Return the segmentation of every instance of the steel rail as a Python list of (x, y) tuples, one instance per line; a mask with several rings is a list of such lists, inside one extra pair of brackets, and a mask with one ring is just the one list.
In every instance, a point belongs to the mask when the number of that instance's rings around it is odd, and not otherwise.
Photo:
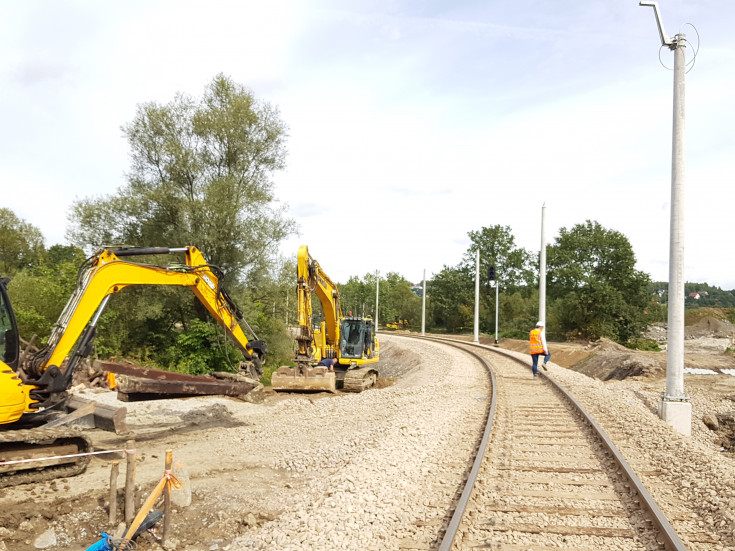
[[(632, 489), (640, 497), (643, 508), (649, 512), (652, 522), (662, 536), (664, 548), (668, 551), (689, 551), (676, 532), (665, 515), (621, 453), (598, 424), (576, 399), (559, 383), (547, 374), (540, 373), (559, 392), (573, 405), (598, 436), (630, 483)], [(508, 351), (473, 342), (459, 341), (463, 346), (479, 348), (502, 355), (525, 366), (529, 366), (527, 362), (515, 356)], [(452, 341), (456, 342), (458, 340), (438, 337), (414, 337), (448, 344)], [(442, 544), (441, 550), (449, 549)]]
[[(479, 361), (487, 370), (490, 378), (491, 388), (490, 406), (485, 427), (482, 438), (478, 446), (473, 465), (467, 478), (463, 490), (442, 538), (438, 551), (449, 551), (452, 546), (471, 495), (481, 466), (491, 433), (496, 408), (497, 394), (495, 375), (489, 362), (479, 354), (462, 346), (461, 343), (441, 341), (441, 344), (452, 346), (469, 354)], [(416, 338), (404, 335), (399, 336), (410, 338)], [(428, 337), (427, 340), (435, 340)]]

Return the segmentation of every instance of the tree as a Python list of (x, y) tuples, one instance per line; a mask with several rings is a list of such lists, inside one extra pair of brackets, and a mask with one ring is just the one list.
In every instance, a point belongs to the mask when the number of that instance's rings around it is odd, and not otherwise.
[(494, 266), (497, 277), (505, 291), (514, 292), (520, 289), (530, 288), (535, 283), (535, 273), (532, 266), (533, 255), (525, 249), (516, 246), (515, 239), (509, 226), (494, 225), (490, 227), (483, 227), (478, 231), (471, 231), (467, 234), (472, 242), (463, 259), (463, 266), (471, 267), (474, 272), (476, 257), (476, 252), (480, 250), (480, 273), (482, 278), (486, 278), (489, 266)]
[[(520, 307), (524, 312), (528, 309), (528, 305), (520, 306), (519, 301), (523, 303), (522, 297), (529, 299), (535, 284), (535, 271), (533, 265), (534, 255), (522, 248), (516, 246), (515, 239), (509, 226), (494, 225), (490, 227), (483, 227), (478, 231), (472, 231), (468, 233), (471, 243), (463, 258), (461, 266), (473, 274), (476, 270), (476, 252), (480, 250), (480, 305), (479, 322), (481, 331), (495, 331), (496, 289), (487, 284), (489, 266), (494, 266), (497, 284), (500, 286), (498, 296), (500, 304), (500, 312), (504, 310), (503, 323), (504, 330), (513, 330), (523, 320), (518, 320), (516, 315), (508, 317), (509, 309), (516, 313)], [(521, 295), (515, 297), (511, 304), (503, 305), (511, 295)]]
[(622, 233), (602, 227), (599, 223), (587, 221), (583, 224), (577, 224), (570, 230), (562, 228), (554, 244), (548, 248), (547, 261), (547, 289), (549, 299), (554, 300), (554, 321), (558, 322), (560, 331), (569, 337), (597, 338), (607, 337), (622, 343), (639, 336), (646, 326), (645, 309), (651, 299), (648, 290), (650, 279), (648, 275), (635, 269), (635, 256), (629, 241)]
[[(71, 242), (90, 251), (115, 244), (174, 247), (193, 244), (202, 250), (209, 263), (217, 266), (225, 273), (224, 284), (242, 308), (250, 325), (269, 345), (268, 362), (286, 361), (285, 311), (282, 321), (274, 306), (287, 296), (277, 280), (278, 243), (295, 231), (295, 223), (285, 215), (274, 194), (273, 174), (285, 166), (287, 128), (275, 107), (256, 99), (251, 91), (219, 73), (207, 86), (199, 99), (180, 94), (166, 104), (151, 102), (139, 105), (135, 118), (121, 128), (130, 145), (131, 161), (126, 183), (112, 195), (78, 200), (71, 209), (67, 236)], [(199, 302), (176, 289), (133, 289), (111, 300), (101, 319), (97, 350), (102, 354), (122, 355), (168, 367), (182, 360), (175, 352), (182, 338), (190, 345), (209, 342), (208, 329), (194, 321), (210, 323), (208, 314)], [(202, 363), (189, 358), (186, 362), (200, 370)], [(278, 336), (280, 345), (272, 346)]]
[(421, 298), (416, 295), (412, 290), (412, 283), (396, 272), (388, 272), (384, 280), (380, 281), (380, 317), (383, 323), (392, 322), (397, 319), (408, 320), (410, 324), (416, 325), (421, 316)]
[[(368, 273), (361, 279), (356, 276), (351, 276), (346, 284), (338, 284), (341, 306), (344, 316), (352, 311), (353, 315), (370, 317), (374, 315), (375, 307), (376, 283), (376, 275), (373, 273)], [(382, 309), (382, 304), (378, 304)]]
[(135, 119), (122, 129), (130, 144), (132, 165), (127, 177), (128, 182), (112, 196), (74, 202), (70, 216), (71, 226), (66, 234), (73, 244), (93, 250), (104, 244), (122, 243), (143, 246), (169, 246), (196, 245), (204, 252), (209, 262), (218, 266), (234, 280), (267, 266), (273, 259), (279, 242), (294, 232), (295, 223), (283, 215), (283, 208), (277, 208), (271, 175), (285, 166), (286, 127), (275, 108), (256, 99), (248, 89), (219, 73), (198, 100), (179, 93), (172, 102), (164, 105), (152, 102), (139, 105)]
[(41, 231), (31, 224), (17, 217), (12, 210), (5, 208), (0, 208), (0, 275), (11, 276), (23, 269), (36, 265), (45, 251), (43, 237)]
[(474, 314), (474, 282), (473, 272), (467, 267), (457, 267), (453, 268), (445, 266), (427, 285), (427, 295), (431, 298), (430, 307), (433, 325), (445, 327), (447, 331), (452, 332), (471, 326)]
[(35, 333), (42, 339), (48, 336), (76, 287), (79, 266), (85, 259), (83, 251), (72, 246), (54, 245), (40, 256), (34, 267), (25, 269), (15, 275), (8, 286), (8, 291), (18, 322), (20, 335), (29, 340)]

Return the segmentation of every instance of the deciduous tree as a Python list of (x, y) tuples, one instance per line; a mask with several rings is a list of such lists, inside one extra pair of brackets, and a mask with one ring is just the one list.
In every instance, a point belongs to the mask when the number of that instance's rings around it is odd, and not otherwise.
[(272, 175), (284, 167), (286, 128), (276, 108), (255, 98), (250, 90), (219, 73), (206, 88), (202, 97), (197, 99), (181, 94), (165, 105), (151, 102), (140, 105), (134, 120), (122, 128), (131, 148), (131, 165), (126, 184), (111, 196), (77, 201), (73, 206), (67, 235), (73, 243), (87, 249), (94, 249), (104, 244), (121, 243), (143, 246), (168, 246), (197, 245), (205, 254), (208, 261), (222, 268), (232, 281), (271, 262), (276, 255), (277, 244), (295, 230), (294, 222), (285, 217), (275, 198)]
[(647, 289), (651, 278), (643, 272), (635, 269), (636, 259), (629, 241), (622, 233), (604, 228), (598, 223), (587, 220), (584, 224), (577, 224), (569, 230), (562, 228), (554, 244), (548, 248), (547, 261), (547, 289), (549, 299), (556, 301), (554, 317), (559, 323), (561, 332), (570, 337), (596, 338), (607, 337), (622, 343), (639, 336), (646, 326), (645, 309), (651, 299)]
[(0, 208), (0, 275), (11, 276), (23, 269), (37, 264), (45, 250), (43, 237), (39, 229), (22, 219), (18, 218), (12, 210), (5, 208)]

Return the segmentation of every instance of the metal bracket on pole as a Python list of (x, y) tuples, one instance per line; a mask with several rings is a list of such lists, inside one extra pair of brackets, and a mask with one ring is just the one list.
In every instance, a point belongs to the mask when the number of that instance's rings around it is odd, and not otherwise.
[(657, 2), (648, 0), (640, 0), (639, 5), (642, 6), (649, 6), (654, 8), (655, 15), (662, 45), (667, 46), (671, 49), (675, 49), (676, 45), (676, 42), (668, 38), (667, 37)]

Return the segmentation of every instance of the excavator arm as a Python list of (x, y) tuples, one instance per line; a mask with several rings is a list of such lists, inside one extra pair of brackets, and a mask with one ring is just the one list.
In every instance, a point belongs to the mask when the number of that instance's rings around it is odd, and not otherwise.
[[(316, 391), (320, 390), (335, 391), (339, 382), (341, 388), (358, 392), (375, 384), (377, 377), (377, 370), (360, 367), (366, 364), (372, 364), (379, 360), (379, 345), (372, 320), (358, 317), (344, 317), (341, 310), (339, 290), (309, 253), (306, 245), (299, 247), (297, 259), (297, 300), (299, 331), (297, 337), (296, 367), (282, 366), (272, 375), (271, 382), (273, 390), (301, 390)], [(321, 304), (325, 319), (318, 330), (313, 328), (312, 293), (316, 295)], [(326, 372), (324, 367), (311, 365), (323, 358), (337, 359), (333, 372)]]
[[(340, 336), (339, 332), (340, 328), (339, 321), (342, 317), (339, 292), (336, 286), (321, 268), (317, 261), (309, 255), (308, 247), (304, 245), (299, 248), (297, 260), (297, 302), (299, 330), (297, 360), (299, 365), (321, 360), (328, 347), (332, 352), (331, 357), (334, 357), (334, 347), (338, 345)], [(315, 332), (313, 326), (312, 293), (316, 294), (321, 304), (325, 319), (322, 329)]]
[[(90, 353), (97, 321), (111, 295), (133, 285), (168, 285), (189, 287), (212, 315), (225, 329), (245, 355), (260, 371), (266, 348), (243, 319), (242, 313), (222, 286), (222, 274), (216, 266), (209, 265), (196, 247), (173, 248), (149, 248), (100, 249), (80, 269), (77, 287), (54, 327), (45, 347), (30, 357), (20, 358), (18, 328), (6, 290), (7, 278), (0, 278), (0, 393), (0, 425), (11, 430), (0, 430), (0, 488), (17, 484), (43, 481), (75, 475), (85, 471), (94, 444), (86, 435), (69, 429), (46, 426), (20, 427), (44, 418), (31, 412), (44, 408), (49, 411), (62, 402), (71, 383), (73, 374), (80, 361)], [(125, 257), (144, 255), (160, 255), (181, 252), (185, 255), (185, 264), (167, 267), (130, 262)], [(255, 338), (249, 342), (238, 322), (243, 322)]]
[[(110, 296), (129, 286), (140, 285), (163, 285), (188, 287), (226, 331), (248, 360), (253, 360), (259, 370), (266, 351), (265, 343), (260, 341), (244, 319), (242, 313), (221, 284), (222, 275), (218, 268), (207, 263), (202, 254), (195, 246), (179, 248), (147, 248), (101, 249), (92, 256), (80, 270), (78, 285), (54, 327), (45, 347), (37, 353), (22, 367), (21, 377), (26, 384), (36, 386), (29, 394), (36, 403), (28, 405), (33, 409), (53, 403), (55, 395), (63, 392), (70, 386), (73, 373), (81, 359), (85, 358), (90, 352), (96, 324)], [(184, 253), (185, 264), (168, 267), (136, 263), (124, 259), (131, 256)], [(244, 322), (255, 339), (248, 340), (237, 320)], [(62, 363), (69, 357), (66, 367), (62, 370)]]

